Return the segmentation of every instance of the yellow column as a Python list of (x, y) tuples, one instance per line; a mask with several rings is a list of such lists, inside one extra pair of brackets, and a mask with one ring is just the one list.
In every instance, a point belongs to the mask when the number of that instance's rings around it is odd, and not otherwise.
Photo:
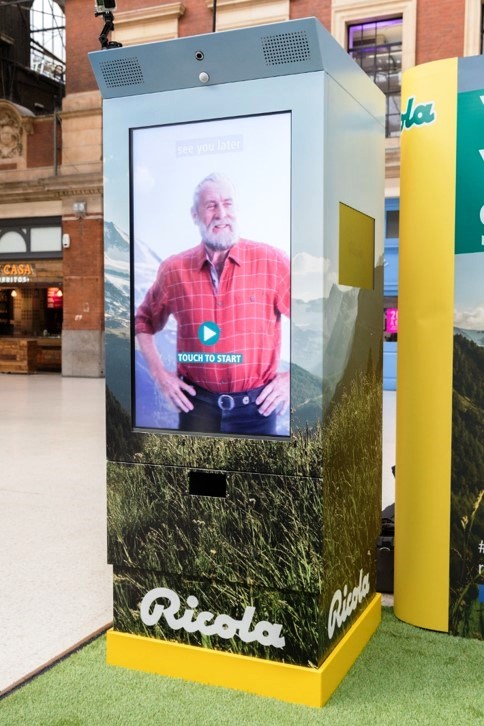
[(398, 617), (414, 625), (441, 631), (448, 631), (452, 388), (453, 317), (456, 158), (457, 80), (457, 59), (450, 59), (414, 67), (403, 74), (402, 109), (404, 120), (401, 141), (401, 170), (399, 322), (397, 401), (395, 588), (395, 612)]

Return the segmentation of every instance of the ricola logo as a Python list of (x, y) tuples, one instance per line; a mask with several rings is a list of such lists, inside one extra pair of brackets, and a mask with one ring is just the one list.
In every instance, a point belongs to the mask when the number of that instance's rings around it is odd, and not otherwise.
[(359, 582), (358, 585), (348, 592), (348, 585), (344, 586), (343, 593), (339, 588), (334, 594), (331, 602), (328, 619), (328, 626), (327, 630), (329, 639), (333, 637), (336, 627), (340, 628), (351, 614), (363, 600), (370, 591), (369, 578), (369, 573), (363, 576), (363, 570), (360, 570)]
[[(247, 606), (240, 621), (225, 614), (221, 614), (215, 617), (213, 613), (202, 610), (194, 620), (194, 609), (198, 607), (199, 601), (195, 596), (189, 595), (186, 600), (188, 607), (180, 617), (175, 617), (180, 610), (181, 604), (179, 596), (173, 591), (167, 588), (162, 587), (153, 589), (144, 596), (140, 606), (140, 613), (141, 619), (146, 626), (154, 626), (163, 615), (168, 626), (174, 630), (184, 629), (188, 633), (200, 632), (203, 636), (217, 635), (228, 640), (237, 635), (245, 643), (256, 641), (265, 646), (272, 646), (276, 648), (283, 648), (285, 644), (285, 638), (281, 636), (282, 625), (263, 621), (256, 623), (251, 631), (255, 608)], [(163, 605), (155, 601), (159, 599), (164, 599), (168, 602)]]
[(434, 102), (430, 102), (425, 104), (419, 104), (414, 107), (415, 97), (408, 97), (407, 106), (405, 112), (401, 114), (401, 131), (408, 129), (415, 125), (419, 126), (425, 124), (430, 124), (434, 122), (436, 118), (434, 107)]

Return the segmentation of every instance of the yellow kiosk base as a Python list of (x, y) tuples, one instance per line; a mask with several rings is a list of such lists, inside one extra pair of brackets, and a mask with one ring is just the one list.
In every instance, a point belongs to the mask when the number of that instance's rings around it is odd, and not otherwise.
[(107, 663), (128, 668), (201, 683), (235, 689), (294, 703), (315, 707), (323, 706), (338, 686), (379, 625), (381, 618), (381, 597), (378, 593), (318, 670), (245, 656), (124, 633), (111, 630), (107, 633)]

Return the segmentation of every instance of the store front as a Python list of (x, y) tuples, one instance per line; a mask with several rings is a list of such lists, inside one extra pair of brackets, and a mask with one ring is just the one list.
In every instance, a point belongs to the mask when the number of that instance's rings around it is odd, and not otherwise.
[(42, 219), (6, 221), (0, 222), (0, 373), (33, 373), (39, 371), (61, 372), (63, 305), (63, 279), (61, 233), (60, 219)]

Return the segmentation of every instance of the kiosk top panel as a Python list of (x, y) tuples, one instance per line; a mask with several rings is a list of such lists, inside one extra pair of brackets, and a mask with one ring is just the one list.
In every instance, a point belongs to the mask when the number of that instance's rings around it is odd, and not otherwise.
[(104, 99), (108, 99), (272, 77), (325, 71), (375, 117), (384, 122), (381, 94), (377, 88), (324, 27), (314, 17), (299, 20), (177, 39), (168, 41), (98, 51), (88, 54), (98, 85)]

